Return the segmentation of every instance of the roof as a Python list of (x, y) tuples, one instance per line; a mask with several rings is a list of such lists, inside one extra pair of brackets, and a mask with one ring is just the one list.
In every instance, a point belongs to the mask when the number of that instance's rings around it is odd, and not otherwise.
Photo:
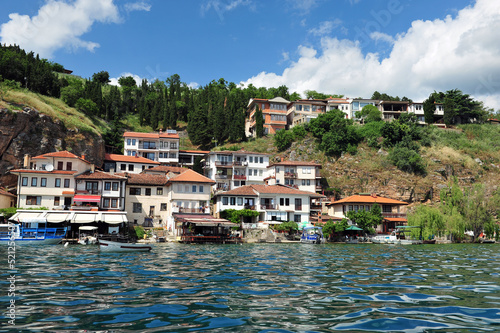
[(267, 100), (270, 102), (277, 103), (283, 103), (287, 104), (291, 102), (281, 97), (276, 97), (272, 99)]
[(279, 194), (302, 195), (307, 195), (311, 197), (324, 197), (326, 196), (317, 193), (299, 190), (283, 185), (245, 185), (229, 191), (223, 192), (217, 195), (248, 195), (257, 196), (260, 194)]
[(190, 214), (175, 213), (171, 215), (173, 215), (175, 222), (187, 222), (202, 226), (226, 226), (230, 227), (238, 225), (233, 223), (228, 220), (220, 218), (216, 218), (209, 214)]
[(15, 198), (17, 196), (9, 192), (2, 188), (0, 188), (0, 195), (3, 195), (13, 197)]
[(85, 162), (90, 164), (91, 163), (80, 157), (68, 151), (59, 151), (57, 152), (53, 152), (40, 155), (34, 157), (31, 159), (45, 159), (49, 157), (68, 158), (78, 159)]
[(87, 171), (75, 177), (75, 179), (79, 179), (100, 180), (126, 180), (126, 177), (122, 176), (118, 174), (112, 174), (100, 171), (96, 171), (92, 172), (91, 171)]
[(316, 167), (316, 166), (321, 168), (321, 164), (316, 163), (312, 162), (300, 161), (282, 161), (270, 165), (268, 168), (278, 165), (289, 166), (312, 166)]
[(380, 204), (401, 205), (408, 205), (408, 203), (401, 201), (380, 196), (376, 195), (360, 194), (362, 195), (355, 195), (336, 201), (326, 204), (329, 205), (333, 205), (345, 203), (376, 203)]
[(187, 168), (181, 167), (168, 166), (162, 165), (158, 165), (160, 166), (157, 166), (144, 170), (143, 173), (152, 172), (161, 172), (168, 173), (170, 172), (179, 174), (187, 170)]
[(161, 163), (143, 157), (139, 157), (138, 155), (134, 156), (130, 156), (115, 154), (105, 154), (105, 156), (104, 160), (108, 161), (121, 162), (139, 163), (148, 164), (154, 164), (158, 165)]
[(254, 152), (246, 151), (242, 149), (241, 150), (235, 151), (226, 150), (222, 151), (210, 151), (209, 153), (210, 155), (223, 154), (229, 155), (240, 154), (244, 154), (261, 155), (270, 156), (270, 154), (264, 153)]
[(201, 154), (205, 155), (210, 153), (210, 151), (193, 150), (179, 150), (179, 153), (187, 153), (198, 154), (202, 155)]
[(15, 169), (8, 172), (13, 173), (26, 173), (45, 174), (55, 174), (72, 175), (76, 173), (78, 171), (74, 170), (55, 170), (51, 171), (43, 170), (23, 169)]
[(407, 222), (407, 219), (403, 218), (391, 218), (387, 217), (383, 219), (389, 221), (394, 222)]
[(215, 184), (215, 181), (200, 174), (190, 169), (186, 169), (185, 171), (178, 175), (169, 179), (169, 182), (182, 182), (201, 183), (206, 183)]
[(141, 174), (128, 174), (128, 185), (144, 185), (159, 186), (163, 186), (167, 184), (168, 180), (165, 176), (161, 175)]
[(164, 138), (179, 139), (179, 135), (176, 133), (161, 132), (157, 133), (152, 133), (132, 132), (124, 132), (123, 137), (144, 138), (148, 138), (155, 139)]

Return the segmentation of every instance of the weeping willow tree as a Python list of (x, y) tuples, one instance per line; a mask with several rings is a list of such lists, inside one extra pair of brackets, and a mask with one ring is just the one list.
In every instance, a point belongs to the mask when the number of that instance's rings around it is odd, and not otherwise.
[(416, 226), (420, 228), (420, 229), (412, 230), (412, 237), (416, 238), (420, 237), (420, 230), (421, 229), (423, 239), (432, 239), (436, 236), (444, 236), (446, 231), (445, 217), (441, 211), (436, 207), (426, 206), (422, 205), (415, 208), (416, 209), (408, 215), (408, 225), (412, 226)]

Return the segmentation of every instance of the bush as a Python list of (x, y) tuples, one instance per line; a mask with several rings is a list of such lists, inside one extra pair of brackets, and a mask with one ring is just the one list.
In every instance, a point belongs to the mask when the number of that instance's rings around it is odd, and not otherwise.
[(420, 155), (415, 151), (403, 146), (395, 147), (389, 155), (389, 158), (394, 165), (399, 169), (405, 172), (423, 175), (427, 174), (426, 173), (426, 169), (422, 159)]
[(289, 148), (294, 141), (294, 135), (292, 131), (282, 130), (280, 130), (275, 134), (274, 139), (274, 143), (278, 151), (283, 151)]

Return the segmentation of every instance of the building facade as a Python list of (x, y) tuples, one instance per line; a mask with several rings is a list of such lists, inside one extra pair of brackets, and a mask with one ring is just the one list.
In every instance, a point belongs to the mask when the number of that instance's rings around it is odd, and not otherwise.
[(277, 97), (272, 99), (258, 99), (256, 98), (250, 99), (247, 110), (246, 133), (247, 137), (256, 137), (256, 123), (255, 114), (258, 107), (261, 110), (263, 115), (264, 130), (264, 134), (274, 134), (278, 131), (286, 128), (287, 122), (288, 105), (290, 102), (281, 97)]
[(129, 156), (138, 156), (146, 158), (150, 160), (164, 164), (177, 164), (179, 161), (179, 136), (175, 130), (167, 130), (167, 132), (151, 133), (127, 132), (123, 133), (124, 141), (124, 155)]
[(145, 170), (156, 166), (160, 165), (160, 162), (157, 162), (138, 155), (131, 156), (115, 154), (105, 154), (104, 162), (104, 166), (103, 168), (105, 172), (121, 172), (136, 173), (140, 173)]
[(321, 164), (312, 162), (290, 161), (284, 161), (282, 162), (274, 163), (268, 167), (268, 185), (278, 185), (276, 184), (286, 185), (303, 191), (314, 192), (321, 192), (322, 189), (321, 184), (321, 176), (320, 174)]

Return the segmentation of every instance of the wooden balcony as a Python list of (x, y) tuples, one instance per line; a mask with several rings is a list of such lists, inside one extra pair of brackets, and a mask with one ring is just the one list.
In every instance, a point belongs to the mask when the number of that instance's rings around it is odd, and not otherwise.
[(276, 205), (274, 204), (268, 204), (262, 205), (261, 203), (260, 208), (262, 210), (267, 210), (276, 209)]
[(246, 180), (246, 175), (233, 175), (233, 179), (236, 180)]
[(284, 176), (286, 177), (284, 178), (297, 178), (297, 173), (293, 172), (285, 172)]

